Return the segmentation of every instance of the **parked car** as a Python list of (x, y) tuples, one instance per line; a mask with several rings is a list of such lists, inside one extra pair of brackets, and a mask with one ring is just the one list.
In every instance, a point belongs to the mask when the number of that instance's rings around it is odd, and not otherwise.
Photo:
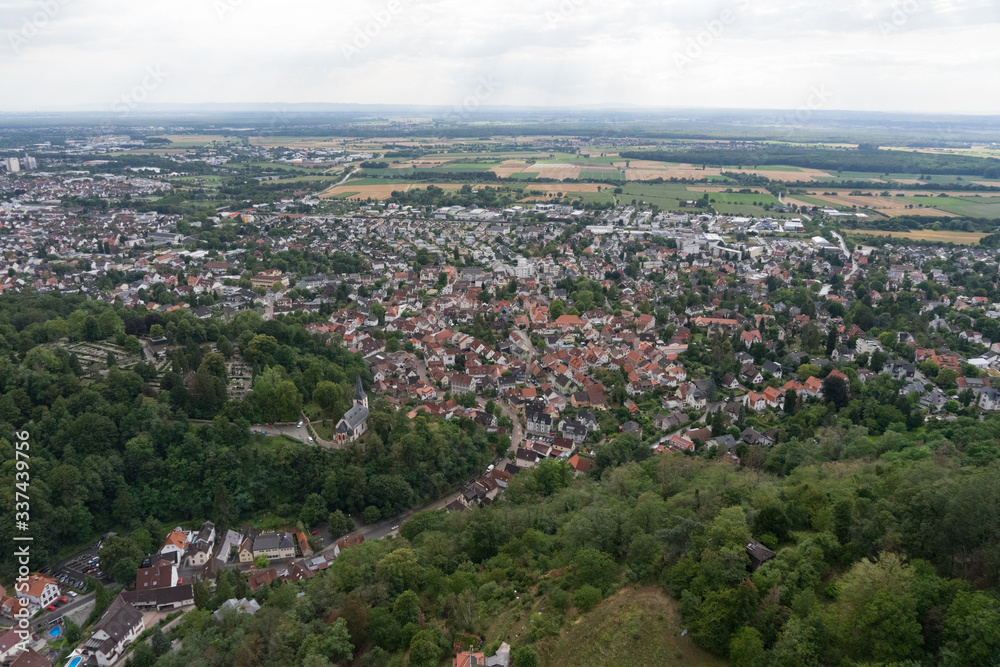
[(318, 531), (319, 530), (314, 529), (310, 531), (311, 536), (312, 535), (317, 535)]
[(68, 602), (68, 599), (65, 597), (61, 597), (58, 599), (60, 603), (64, 603), (64, 604)]
[(69, 591), (68, 594), (70, 597), (75, 598), (76, 598), (78, 594), (74, 591)]
[(51, 611), (55, 611), (56, 609), (57, 608), (53, 605), (48, 605), (46, 608), (46, 610)]
[(311, 445), (312, 444), (314, 443), (314, 439), (312, 437), (308, 437), (308, 441)]
[(303, 421), (299, 421), (297, 424), (297, 428), (302, 428), (304, 423)]

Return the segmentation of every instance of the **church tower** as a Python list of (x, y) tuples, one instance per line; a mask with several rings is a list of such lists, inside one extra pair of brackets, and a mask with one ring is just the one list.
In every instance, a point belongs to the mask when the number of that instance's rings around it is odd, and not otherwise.
[(353, 400), (353, 404), (355, 405), (362, 404), (367, 410), (369, 407), (368, 398), (364, 390), (359, 372), (356, 376), (355, 389)]

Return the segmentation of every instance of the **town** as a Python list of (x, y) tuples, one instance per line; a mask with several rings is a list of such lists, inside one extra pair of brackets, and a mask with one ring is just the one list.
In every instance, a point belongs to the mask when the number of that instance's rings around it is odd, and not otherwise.
[[(383, 448), (388, 422), (468, 424), (490, 440), (489, 462), (455, 485), (439, 480), (431, 502), (362, 500), (348, 513), (322, 493), (305, 509), (219, 525), (194, 514), (143, 540), (107, 532), (99, 546), (55, 557), (33, 574), (25, 590), (0, 589), (0, 612), (9, 626), (24, 613), (32, 617), (32, 638), (25, 643), (12, 628), (0, 634), (0, 659), (15, 666), (124, 664), (139, 643), (163, 655), (184, 611), (211, 609), (216, 620), (260, 612), (262, 602), (317, 576), (367, 540), (396, 540), (417, 510), (463, 513), (498, 503), (525, 470), (597, 479), (608, 468), (658, 457), (696, 457), (728, 470), (762, 470), (776, 445), (814, 439), (816, 429), (839, 428), (848, 438), (838, 446), (876, 453), (873, 441), (1000, 412), (1000, 271), (995, 250), (984, 245), (923, 242), (853, 233), (842, 221), (870, 215), (801, 197), (791, 205), (760, 189), (716, 188), (711, 192), (757, 198), (746, 215), (716, 210), (706, 188), (668, 209), (607, 185), (609, 200), (597, 205), (560, 184), (511, 194), (489, 179), (444, 189), (433, 184), (371, 185), (363, 173), (384, 171), (387, 151), (333, 140), (328, 148), (280, 148), (216, 141), (157, 155), (140, 151), (163, 143), (114, 135), (26, 145), (0, 179), (0, 296), (9, 299), (77, 299), (62, 319), (29, 310), (1, 322), (0, 341), (34, 370), (74, 376), (73, 387), (136, 381), (122, 398), (169, 410), (169, 422), (237, 423), (249, 438), (307, 449), (303, 456), (359, 456)], [(292, 371), (291, 336), (328, 354), (350, 355), (353, 372), (321, 368)], [(17, 388), (0, 397), (0, 420), (43, 420), (28, 394)], [(777, 556), (777, 535), (755, 535), (745, 546), (752, 571)], [(457, 651), (454, 664), (511, 664), (507, 640), (489, 657), (473, 648)], [(121, 456), (137, 471), (154, 446), (131, 434)], [(208, 190), (232, 202), (193, 209)], [(353, 188), (381, 188), (382, 196), (350, 195)], [(590, 139), (572, 148), (595, 150)]]

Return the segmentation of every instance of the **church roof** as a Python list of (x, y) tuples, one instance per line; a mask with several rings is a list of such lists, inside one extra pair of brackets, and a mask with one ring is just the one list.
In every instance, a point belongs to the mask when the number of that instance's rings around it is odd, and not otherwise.
[(357, 375), (356, 373), (355, 391), (353, 399), (356, 402), (360, 402), (365, 400), (366, 396), (360, 376), (359, 372)]
[(338, 424), (336, 429), (338, 433), (344, 433), (352, 431), (365, 422), (369, 415), (369, 409), (361, 403), (356, 403), (352, 408), (345, 413), (342, 419)]

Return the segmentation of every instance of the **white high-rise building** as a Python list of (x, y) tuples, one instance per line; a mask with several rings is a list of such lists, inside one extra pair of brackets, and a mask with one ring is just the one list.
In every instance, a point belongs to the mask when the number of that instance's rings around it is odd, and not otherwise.
[(5, 158), (4, 163), (8, 172), (12, 173), (20, 171), (20, 166), (19, 159), (15, 157)]
[(34, 157), (28, 156), (23, 157), (23, 165), (26, 170), (30, 170), (37, 169), (37, 161)]

